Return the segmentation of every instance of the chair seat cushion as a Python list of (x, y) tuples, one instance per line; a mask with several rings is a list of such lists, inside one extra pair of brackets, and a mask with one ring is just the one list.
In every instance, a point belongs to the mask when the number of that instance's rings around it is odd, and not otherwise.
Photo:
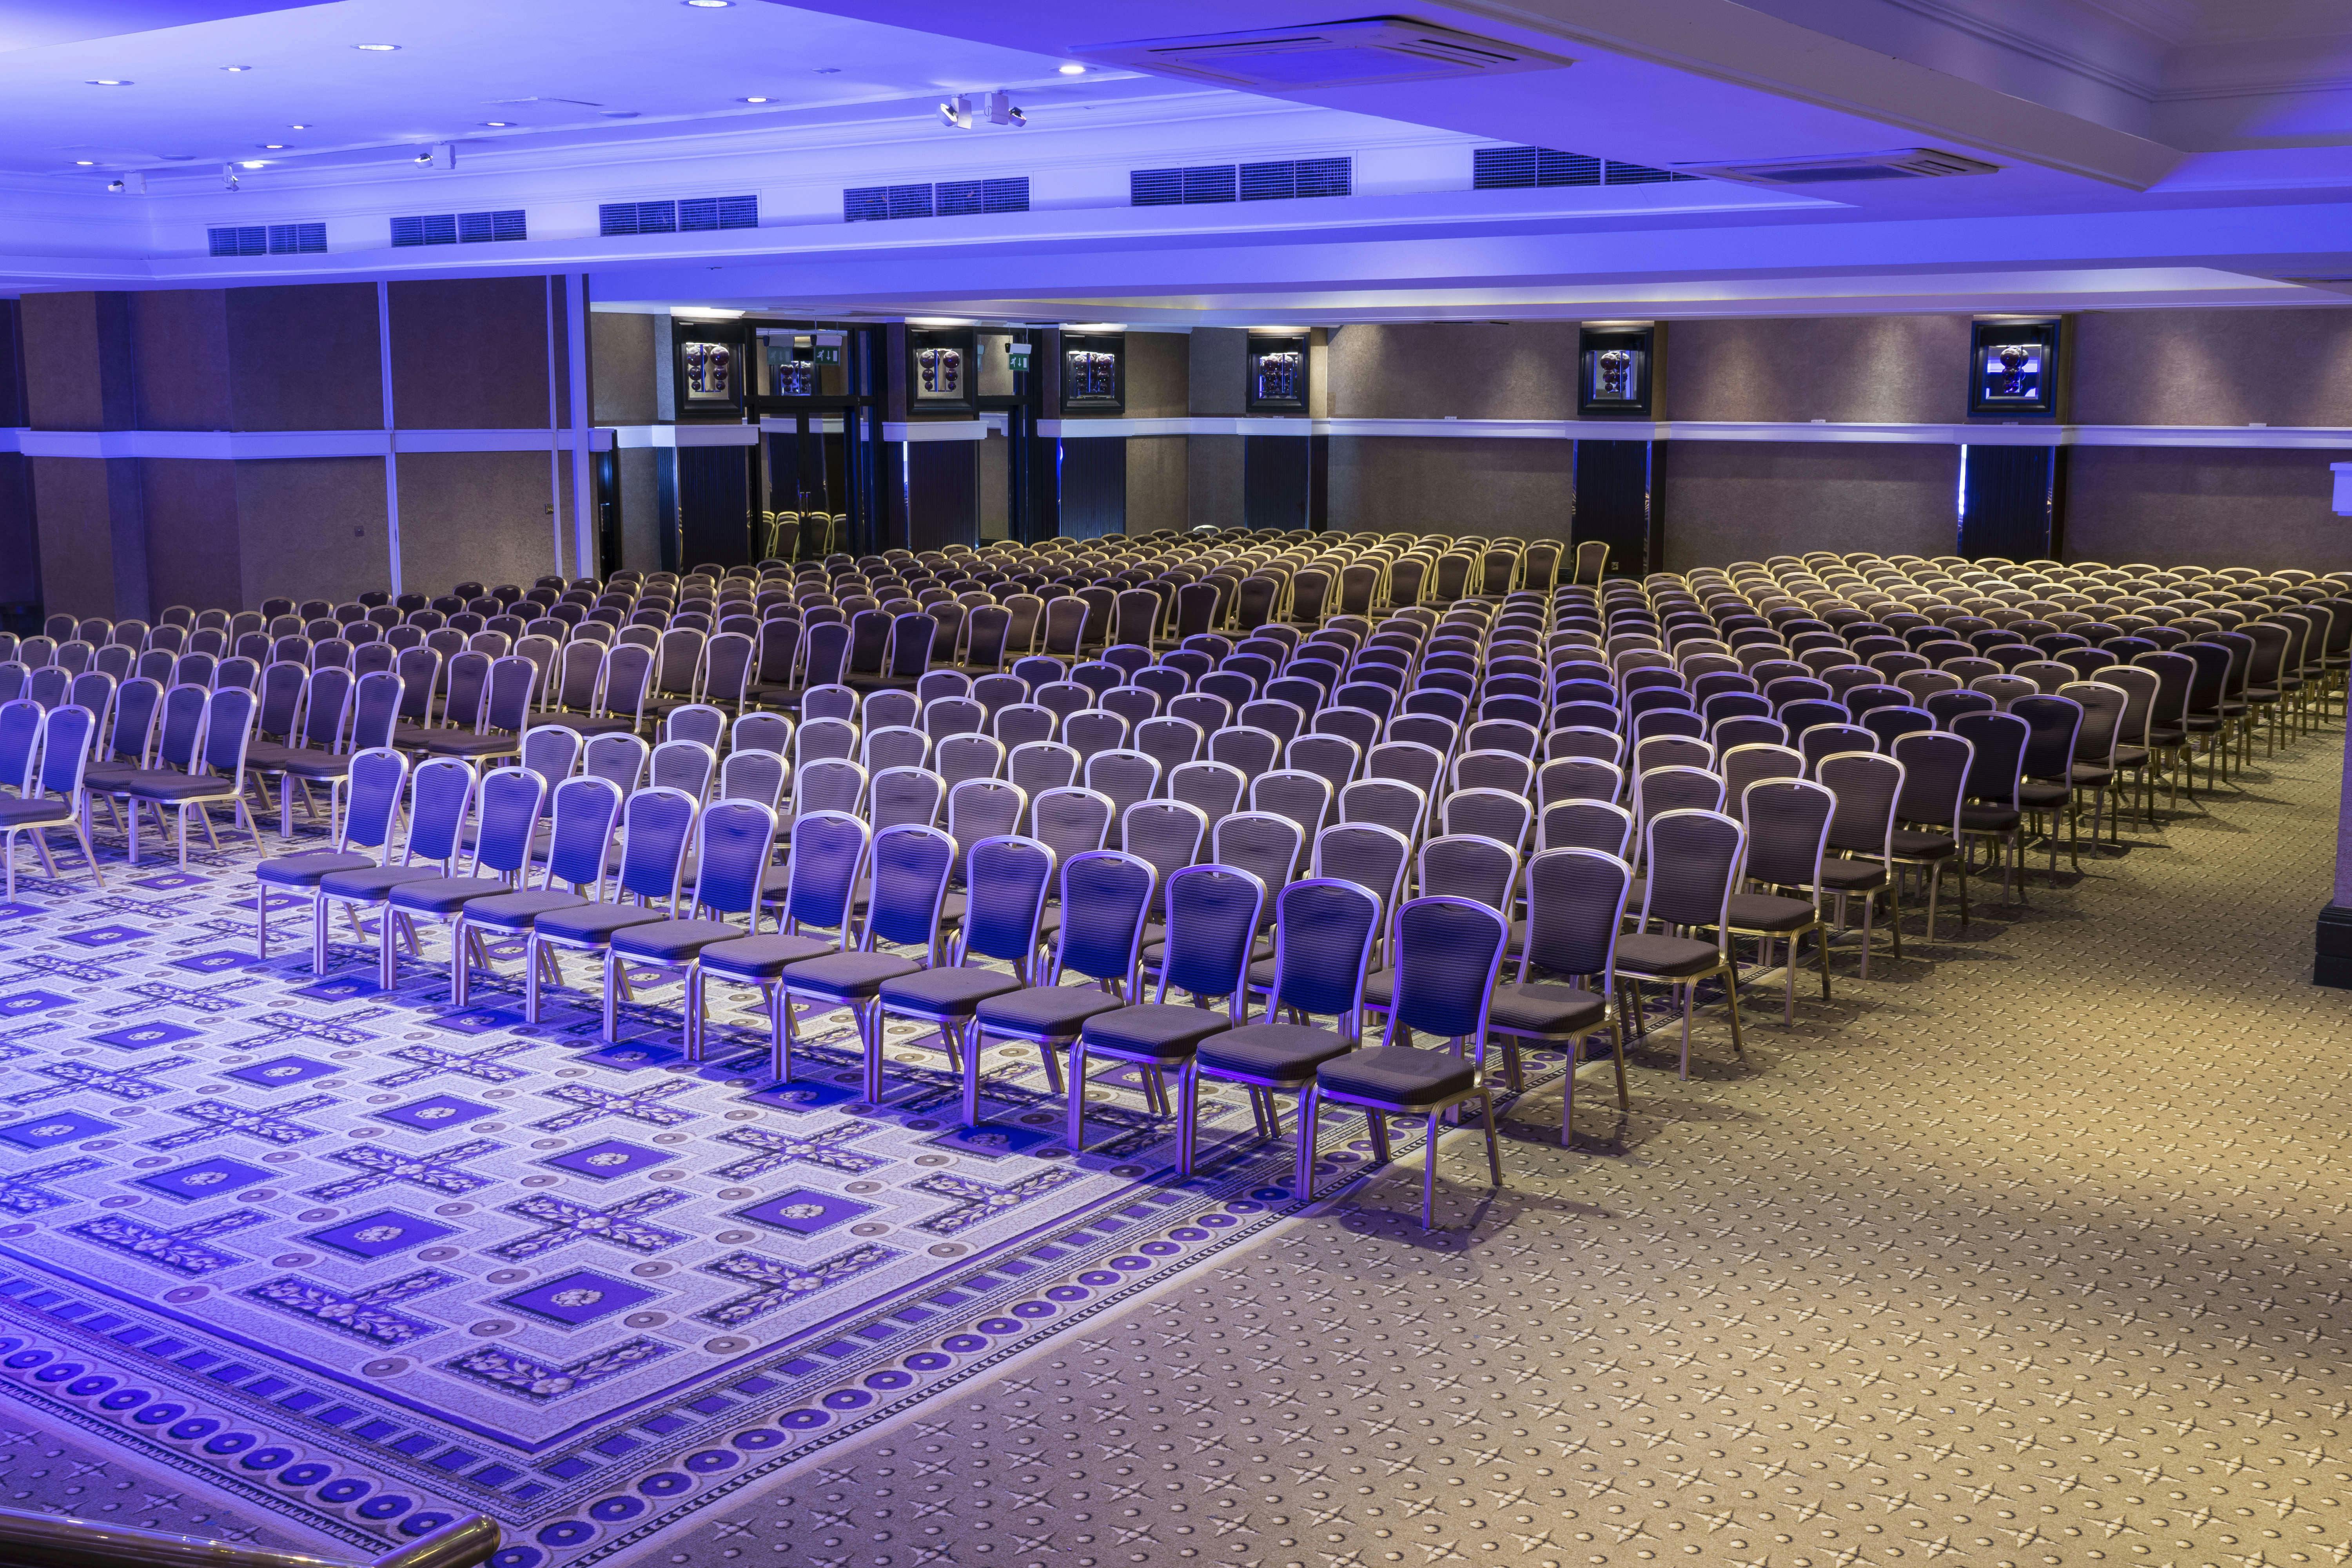
[(2064, 783), (2055, 783), (2034, 780), (2021, 781), (2018, 795), (2021, 805), (2029, 809), (2046, 809), (2064, 805), (2071, 796), (2071, 785)]
[(1281, 1080), (1304, 1079), (1321, 1063), (1355, 1048), (1357, 1042), (1333, 1030), (1296, 1024), (1258, 1021), (1218, 1033), (1200, 1042), (1197, 1057), (1202, 1070), (1237, 1072), (1255, 1078)]
[(1021, 980), (1007, 973), (968, 965), (941, 965), (883, 982), (879, 994), (884, 1006), (944, 1016), (966, 1016), (973, 1013), (984, 1000), (1022, 988)]
[(613, 933), (612, 943), (614, 952), (655, 963), (680, 964), (692, 960), (704, 947), (746, 935), (743, 928), (722, 921), (701, 919), (678, 919), (628, 925)]
[(1124, 1007), (1087, 1019), (1083, 1028), (1084, 1042), (1088, 1048), (1171, 1060), (1189, 1055), (1205, 1038), (1233, 1027), (1230, 1016), (1222, 1010), (1163, 1004), (1149, 1004)]
[(84, 773), (85, 785), (89, 788), (110, 790), (119, 787), (123, 781), (135, 776), (142, 771), (134, 762), (109, 760), (91, 762), (86, 764)]
[(559, 910), (587, 906), (588, 900), (578, 895), (555, 888), (501, 892), (467, 900), (464, 910), (467, 920), (473, 924), (513, 931), (529, 930), (541, 916)]
[(0, 827), (27, 826), (39, 824), (72, 822), (75, 818), (74, 809), (68, 801), (53, 798), (37, 798), (31, 799), (0, 798)]
[(328, 873), (318, 884), (322, 892), (337, 898), (374, 900), (387, 897), (392, 889), (404, 883), (440, 879), (444, 873), (435, 866), (377, 866), (371, 864), (363, 868)]
[(235, 782), (223, 777), (205, 775), (194, 776), (173, 770), (145, 770), (130, 776), (118, 786), (126, 793), (142, 799), (170, 802), (227, 795), (235, 791)]
[(914, 961), (896, 955), (871, 952), (836, 952), (793, 964), (781, 975), (782, 983), (796, 993), (812, 993), (845, 998), (861, 998), (877, 994), (886, 981), (911, 974), (920, 968)]
[(1811, 901), (1777, 895), (1735, 892), (1728, 900), (1727, 917), (1731, 925), (1742, 931), (1780, 933), (1802, 930), (1815, 922), (1816, 912)]
[(1490, 1002), (1489, 1026), (1507, 1032), (1547, 1037), (1569, 1036), (1598, 1027), (1606, 1021), (1607, 1001), (1599, 994), (1559, 983), (1532, 982), (1525, 984), (1498, 986)]
[(1960, 826), (1968, 831), (2005, 833), (2018, 826), (2021, 814), (2016, 810), (2004, 806), (1965, 802), (1960, 808)]
[(1032, 986), (987, 998), (974, 1010), (977, 1020), (983, 1029), (1055, 1038), (1076, 1037), (1084, 1022), (1096, 1015), (1115, 1010), (1124, 1005), (1117, 997), (1088, 985)]
[(517, 753), (520, 749), (520, 738), (500, 731), (479, 735), (464, 731), (436, 731), (419, 738), (416, 748), (434, 755), (475, 758)]
[(1472, 1062), (1450, 1053), (1401, 1047), (1381, 1047), (1349, 1052), (1324, 1062), (1318, 1069), (1318, 1082), (1323, 1090), (1402, 1107), (1423, 1105), (1465, 1093), (1474, 1087), (1477, 1079)]
[(361, 870), (377, 864), (373, 858), (362, 854), (314, 851), (261, 861), (255, 869), (259, 881), (274, 886), (314, 889), (329, 873)]
[(606, 942), (615, 931), (635, 925), (660, 921), (668, 918), (656, 909), (616, 902), (599, 902), (550, 912), (535, 919), (533, 930), (540, 935), (571, 942), (597, 945)]
[(747, 981), (773, 980), (788, 967), (838, 951), (838, 941), (803, 934), (769, 933), (713, 943), (700, 950), (699, 962), (705, 971)]
[(2114, 759), (2116, 767), (2121, 771), (2144, 767), (2149, 760), (2149, 750), (2143, 746), (2119, 745), (2115, 749)]
[(557, 725), (585, 735), (628, 732), (635, 728), (634, 716), (593, 716), (563, 712), (534, 714), (531, 720), (533, 725)]
[(2101, 765), (2077, 763), (2070, 770), (2070, 783), (2078, 787), (2100, 787), (2110, 784), (2115, 776), (2116, 769)]
[(1897, 827), (1892, 835), (1893, 853), (1900, 858), (1916, 860), (1941, 859), (1957, 852), (1956, 841), (1952, 834)]
[(409, 913), (453, 914), (472, 900), (487, 898), (510, 890), (509, 885), (498, 878), (439, 878), (405, 883), (394, 889), (390, 900), (392, 907)]
[[(1270, 961), (1275, 955), (1275, 939), (1272, 934), (1263, 934), (1253, 939), (1250, 957), (1252, 962)], [(1164, 939), (1149, 942), (1140, 950), (1141, 961), (1146, 967), (1157, 970), (1164, 953), (1166, 942)]]
[(1617, 948), (1620, 973), (1662, 978), (1685, 978), (1705, 973), (1717, 967), (1723, 960), (1717, 947), (1713, 943), (1660, 933), (1637, 933), (1621, 937)]
[(1872, 890), (1886, 884), (1886, 869), (1879, 862), (1825, 857), (1820, 868), (1819, 883), (1825, 889), (1850, 893)]
[(280, 771), (291, 758), (308, 756), (317, 756), (318, 752), (290, 746), (284, 743), (256, 739), (248, 743), (247, 760), (248, 767), (257, 771)]
[(330, 781), (348, 776), (351, 758), (349, 753), (329, 752), (312, 749), (289, 751), (278, 761), (268, 765), (296, 778)]

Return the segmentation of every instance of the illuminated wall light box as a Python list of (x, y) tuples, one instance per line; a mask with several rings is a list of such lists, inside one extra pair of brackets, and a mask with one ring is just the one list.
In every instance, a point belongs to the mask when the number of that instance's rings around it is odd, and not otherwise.
[(1972, 416), (2014, 419), (2058, 419), (2064, 383), (2064, 335), (2063, 317), (1988, 319), (1972, 321), (1969, 412)]
[(1663, 345), (1662, 330), (1654, 323), (1587, 325), (1580, 329), (1578, 362), (1578, 411), (1580, 417), (1617, 416), (1642, 418), (1654, 416), (1658, 363)]

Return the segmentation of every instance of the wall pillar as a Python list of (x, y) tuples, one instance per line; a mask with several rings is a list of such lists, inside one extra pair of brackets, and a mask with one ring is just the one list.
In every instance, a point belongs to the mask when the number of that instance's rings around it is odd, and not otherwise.
[(2352, 989), (2352, 724), (2347, 724), (2346, 765), (2340, 803), (2332, 900), (2320, 913), (2317, 923), (2314, 978), (2315, 984), (2335, 988)]

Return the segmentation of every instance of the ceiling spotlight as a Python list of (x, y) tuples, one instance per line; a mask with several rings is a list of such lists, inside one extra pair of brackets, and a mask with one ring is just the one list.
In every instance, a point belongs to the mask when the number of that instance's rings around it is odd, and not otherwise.
[(94, 166), (95, 161), (91, 160), (75, 160), (76, 166)]
[(287, 144), (278, 143), (260, 144), (263, 150), (284, 150)]
[(764, 104), (770, 102), (771, 99), (765, 96), (748, 96), (738, 99), (738, 101), (748, 104)]
[(1026, 126), (1025, 112), (1013, 104), (1009, 92), (1000, 89), (989, 94), (963, 94), (940, 102), (939, 110), (943, 124), (950, 128), (971, 130), (981, 124), (1014, 128)]
[(131, 80), (118, 79), (89, 79), (86, 84), (111, 88), (135, 85)]
[(734, 0), (682, 0), (688, 7), (707, 9), (727, 8), (732, 5)]
[(429, 166), (433, 161), (433, 156), (430, 152), (417, 153), (412, 161), (419, 166)]
[(355, 48), (364, 52), (394, 52), (400, 49), (401, 46), (391, 44), (371, 43), (354, 45)]
[(146, 195), (145, 175), (142, 173), (135, 172), (110, 181), (106, 187), (108, 194), (139, 195)]
[(250, 71), (256, 68), (247, 65), (231, 65), (219, 68), (224, 71), (231, 73), (242, 73)]
[(226, 189), (232, 192), (237, 191), (240, 187), (238, 166), (233, 163), (222, 165), (223, 183)]
[(266, 161), (251, 160), (247, 161), (241, 161), (238, 165), (241, 169), (257, 170), (266, 166)]
[(479, 123), (488, 128), (510, 128), (513, 122), (504, 121), (485, 121)]
[(1073, 62), (1061, 65), (1058, 68), (1058, 73), (1066, 76), (1075, 76), (1084, 74), (1087, 68), (1082, 64)]

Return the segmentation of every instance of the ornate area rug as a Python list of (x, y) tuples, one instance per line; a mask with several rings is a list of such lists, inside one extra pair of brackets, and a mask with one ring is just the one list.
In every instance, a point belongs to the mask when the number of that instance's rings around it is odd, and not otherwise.
[[(672, 986), (625, 1009), (621, 1045), (604, 1043), (592, 996), (567, 992), (538, 1027), (522, 1022), (516, 983), (478, 983), (473, 1007), (452, 1008), (439, 963), (408, 966), (390, 994), (374, 984), (374, 945), (341, 925), (331, 974), (310, 973), (307, 906), (273, 899), (278, 956), (256, 959), (250, 847), (130, 868), (102, 836), (103, 893), (66, 857), (58, 881), (29, 875), (0, 914), (0, 1385), (26, 1422), (68, 1427), (370, 1553), (478, 1510), (508, 1530), (498, 1568), (595, 1563), (1258, 1236), (1298, 1208), (1285, 1143), (1255, 1143), (1240, 1097), (1205, 1093), (1201, 1176), (1174, 1181), (1172, 1121), (1146, 1113), (1131, 1068), (1101, 1070), (1085, 1155), (1072, 1159), (1034, 1050), (992, 1050), (982, 1130), (958, 1128), (954, 1083), (911, 1025), (898, 1027), (886, 1104), (864, 1103), (843, 1014), (810, 1025), (793, 1083), (774, 1083), (750, 993), (719, 994), (709, 1062), (683, 1062)], [(1360, 1121), (1330, 1115), (1318, 1167), (1326, 1198), (1369, 1163)], [(1564, 1058), (1539, 1052), (1528, 1060), (1529, 1088), (1557, 1080)]]

